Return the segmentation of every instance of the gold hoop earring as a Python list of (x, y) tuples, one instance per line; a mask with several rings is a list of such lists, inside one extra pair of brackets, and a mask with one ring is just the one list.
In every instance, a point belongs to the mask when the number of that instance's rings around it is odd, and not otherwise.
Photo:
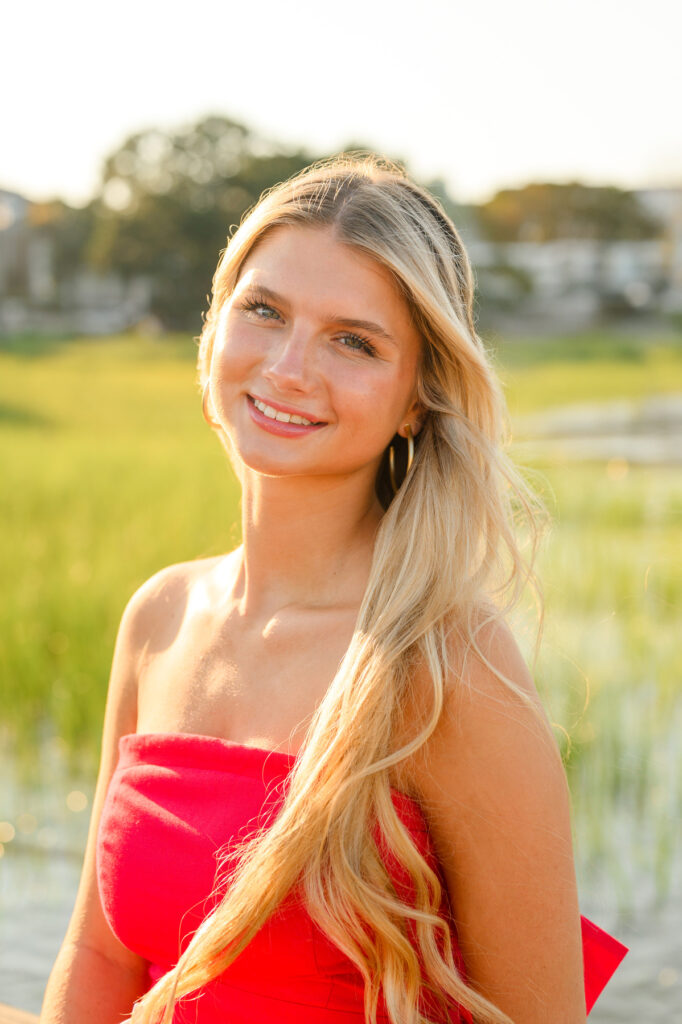
[[(405, 476), (406, 477), (412, 463), (414, 455), (414, 442), (410, 424), (408, 423), (405, 428), (407, 434), (408, 452), (407, 466)], [(389, 467), (391, 483), (393, 488), (394, 494), (397, 494), (399, 488), (396, 484), (395, 475), (395, 460), (394, 447), (392, 444), (389, 449)]]
[(215, 429), (220, 429), (220, 424), (213, 420), (208, 413), (207, 405), (207, 401), (209, 393), (209, 382), (207, 381), (204, 387), (202, 402), (202, 413), (204, 418), (208, 425)]

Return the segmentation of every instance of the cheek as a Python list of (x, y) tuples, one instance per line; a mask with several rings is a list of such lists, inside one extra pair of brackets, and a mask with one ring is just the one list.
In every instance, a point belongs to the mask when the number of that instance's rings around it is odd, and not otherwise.
[(356, 373), (337, 372), (332, 385), (332, 401), (348, 430), (369, 443), (388, 444), (394, 433), (401, 406), (397, 393), (396, 382), (389, 374), (377, 372), (360, 376)]
[(223, 335), (220, 339), (216, 338), (212, 359), (212, 370), (220, 380), (233, 378), (258, 361), (259, 355), (255, 346), (247, 338), (244, 331), (232, 330)]

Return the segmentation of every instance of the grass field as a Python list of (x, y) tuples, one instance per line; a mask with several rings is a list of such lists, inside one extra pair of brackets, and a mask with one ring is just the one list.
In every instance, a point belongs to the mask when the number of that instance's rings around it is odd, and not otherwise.
[[(25, 771), (40, 773), (35, 754), (45, 737), (58, 733), (79, 770), (95, 770), (104, 702), (118, 620), (129, 596), (151, 574), (170, 563), (221, 553), (240, 543), (239, 494), (222, 449), (203, 421), (194, 375), (196, 343), (188, 337), (125, 337), (51, 341), (19, 339), (0, 344), (0, 461), (2, 468), (0, 557), (4, 585), (0, 597), (0, 687), (5, 733)], [(677, 468), (627, 466), (614, 477), (605, 463), (542, 463), (538, 480), (555, 521), (538, 563), (546, 596), (545, 639), (535, 678), (555, 726), (568, 769), (582, 851), (622, 863), (622, 837), (609, 826), (616, 807), (632, 825), (628, 835), (632, 859), (647, 863), (664, 889), (679, 835), (679, 808), (682, 804), (682, 646), (680, 642), (682, 519), (682, 475)], [(542, 342), (498, 342), (494, 354), (513, 416), (564, 403), (682, 392), (682, 342), (584, 335)]]

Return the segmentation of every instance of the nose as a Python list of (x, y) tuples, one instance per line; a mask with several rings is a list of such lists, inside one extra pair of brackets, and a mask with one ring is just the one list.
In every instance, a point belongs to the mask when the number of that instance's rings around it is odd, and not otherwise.
[(270, 357), (263, 369), (263, 377), (283, 392), (288, 389), (299, 390), (307, 388), (311, 376), (313, 357), (313, 334), (306, 335), (299, 329), (286, 334), (282, 334), (270, 352)]

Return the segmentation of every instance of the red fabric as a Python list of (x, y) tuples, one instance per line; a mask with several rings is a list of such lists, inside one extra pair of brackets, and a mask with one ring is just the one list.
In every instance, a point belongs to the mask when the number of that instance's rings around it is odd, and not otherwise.
[(625, 945), (588, 919), (581, 915), (583, 954), (585, 973), (585, 987), (586, 1007), (588, 1015), (599, 996), (629, 950)]
[[(149, 961), (150, 986), (176, 963), (200, 923), (221, 898), (213, 892), (220, 849), (271, 823), (281, 803), (295, 757), (197, 734), (133, 734), (120, 738), (118, 764), (110, 784), (100, 821), (97, 845), (97, 873), (102, 906), (113, 932), (125, 946)], [(364, 984), (359, 970), (314, 924), (295, 893), (291, 894), (226, 971), (198, 993), (179, 1000), (173, 1024), (192, 1021), (201, 1024), (262, 1024), (275, 1019), (281, 1024), (362, 1024)], [(582, 916), (586, 1003), (589, 1011), (628, 950), (625, 946)], [(426, 859), (443, 878), (419, 804), (401, 792), (392, 790), (394, 806)], [(441, 912), (450, 922), (455, 960), (466, 979), (444, 881)], [(385, 863), (403, 899), (411, 899), (409, 881), (388, 856)], [(450, 1007), (448, 1022), (471, 1022), (471, 1015), (461, 1007)], [(385, 1004), (380, 997), (378, 1021), (388, 1021)]]

